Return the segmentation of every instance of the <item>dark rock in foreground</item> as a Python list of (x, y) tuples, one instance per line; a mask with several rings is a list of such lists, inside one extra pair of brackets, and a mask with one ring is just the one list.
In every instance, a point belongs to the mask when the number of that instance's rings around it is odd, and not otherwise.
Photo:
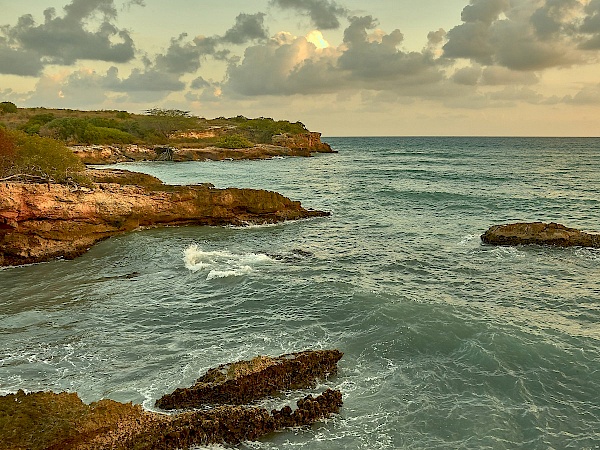
[(481, 237), (482, 242), (487, 244), (504, 246), (525, 245), (546, 245), (562, 247), (568, 247), (575, 246), (600, 248), (600, 234), (590, 233), (585, 232), (556, 223), (549, 223), (535, 222), (533, 223), (519, 223), (493, 226), (486, 231)]
[(173, 393), (165, 395), (156, 402), (156, 406), (167, 410), (193, 408), (208, 404), (224, 404), (239, 405), (248, 403), (264, 397), (273, 395), (284, 390), (303, 388), (313, 386), (318, 378), (325, 378), (331, 374), (335, 374), (337, 370), (337, 363), (344, 354), (337, 350), (323, 350), (321, 351), (308, 351), (284, 355), (277, 358), (263, 357), (257, 357), (252, 360), (223, 365), (210, 370), (197, 380), (196, 384), (189, 388), (178, 388)]
[(93, 187), (76, 189), (60, 184), (41, 184), (17, 182), (0, 182), (0, 266), (17, 265), (47, 261), (58, 257), (73, 258), (87, 251), (93, 244), (114, 235), (146, 227), (185, 225), (230, 225), (263, 224), (330, 215), (324, 212), (304, 209), (301, 204), (274, 192), (250, 189), (215, 189), (210, 185), (175, 186), (165, 185), (155, 177), (143, 174), (116, 170), (92, 171), (88, 173), (94, 181)]
[(76, 394), (42, 392), (26, 394), (22, 391), (0, 397), (0, 449), (12, 450), (23, 449), (33, 450), (50, 449), (56, 450), (137, 449), (174, 449), (187, 448), (191, 446), (222, 443), (235, 444), (245, 440), (255, 440), (282, 428), (308, 425), (339, 412), (342, 402), (342, 397), (339, 391), (328, 390), (315, 398), (308, 396), (298, 401), (294, 411), (288, 406), (270, 413), (262, 408), (248, 408), (237, 406), (226, 406), (207, 411), (186, 412), (176, 415), (165, 415), (143, 411), (141, 406), (104, 400), (86, 406)]

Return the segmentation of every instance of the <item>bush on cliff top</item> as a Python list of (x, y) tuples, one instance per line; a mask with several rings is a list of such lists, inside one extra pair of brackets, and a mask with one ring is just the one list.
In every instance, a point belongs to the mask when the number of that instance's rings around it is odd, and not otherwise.
[(250, 148), (255, 145), (243, 136), (236, 134), (234, 135), (226, 135), (217, 140), (215, 145), (220, 148), (235, 149), (246, 148)]
[(53, 139), (41, 137), (36, 135), (30, 136), (23, 132), (14, 130), (0, 129), (0, 179), (13, 179), (36, 180), (61, 183), (73, 182), (87, 184), (87, 180), (84, 174), (85, 167), (76, 155), (63, 144)]

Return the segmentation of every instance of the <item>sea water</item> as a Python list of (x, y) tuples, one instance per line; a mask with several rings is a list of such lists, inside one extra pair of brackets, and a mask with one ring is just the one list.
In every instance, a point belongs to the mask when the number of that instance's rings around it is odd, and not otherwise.
[(342, 390), (344, 405), (340, 415), (311, 427), (280, 432), (240, 447), (255, 449), (600, 449), (600, 250), (583, 248), (497, 247), (482, 245), (479, 237), (490, 225), (521, 221), (551, 221), (586, 230), (600, 230), (600, 139), (470, 138), (326, 138), (338, 154), (256, 161), (122, 164), (118, 167), (150, 173), (171, 184), (212, 183), (217, 187), (234, 186), (275, 190), (312, 208), (331, 211), (331, 217), (263, 227), (184, 227), (139, 231), (105, 240), (77, 259), (0, 270), (0, 394), (37, 390), (76, 391), (86, 403), (104, 398), (139, 403), (152, 410), (155, 399), (176, 388), (189, 385), (209, 368), (231, 361), (304, 350), (337, 348), (344, 352), (337, 375), (312, 389), (286, 393), (265, 403), (277, 408), (328, 387)]

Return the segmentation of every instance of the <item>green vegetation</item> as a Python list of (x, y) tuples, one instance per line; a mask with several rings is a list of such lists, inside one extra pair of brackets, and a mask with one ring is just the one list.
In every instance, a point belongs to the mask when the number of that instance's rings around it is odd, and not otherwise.
[(35, 180), (49, 182), (87, 184), (87, 180), (83, 173), (85, 168), (77, 156), (62, 143), (56, 140), (35, 135), (31, 136), (21, 131), (14, 130), (0, 129), (0, 179), (8, 179)]
[(255, 145), (243, 136), (238, 134), (232, 135), (225, 135), (218, 139), (215, 144), (217, 147), (230, 149), (249, 148), (253, 147)]
[(17, 107), (14, 103), (5, 101), (4, 102), (0, 102), (0, 114), (12, 113), (16, 113), (18, 112), (18, 108)]
[(68, 145), (121, 145), (134, 144), (150, 146), (155, 145), (194, 148), (200, 148), (214, 145), (226, 148), (242, 148), (251, 147), (257, 143), (271, 144), (275, 135), (283, 134), (292, 135), (302, 134), (308, 131), (301, 122), (280, 121), (263, 117), (252, 119), (241, 116), (226, 118), (207, 119), (193, 116), (190, 112), (177, 109), (150, 108), (142, 114), (135, 114), (124, 111), (82, 111), (63, 109), (29, 108), (17, 108), (12, 102), (0, 102), (0, 109), (3, 122), (8, 129), (18, 129), (31, 136), (40, 136), (54, 138)]

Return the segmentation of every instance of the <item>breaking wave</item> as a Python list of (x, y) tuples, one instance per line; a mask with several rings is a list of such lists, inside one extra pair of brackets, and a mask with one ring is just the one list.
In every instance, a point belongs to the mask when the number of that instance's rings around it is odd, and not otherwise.
[(222, 278), (240, 276), (249, 274), (255, 270), (255, 266), (274, 261), (269, 255), (258, 253), (251, 253), (237, 254), (225, 250), (209, 251), (205, 251), (197, 244), (192, 244), (183, 251), (183, 260), (186, 268), (192, 272), (199, 272), (206, 273), (206, 279), (209, 280), (217, 278)]

